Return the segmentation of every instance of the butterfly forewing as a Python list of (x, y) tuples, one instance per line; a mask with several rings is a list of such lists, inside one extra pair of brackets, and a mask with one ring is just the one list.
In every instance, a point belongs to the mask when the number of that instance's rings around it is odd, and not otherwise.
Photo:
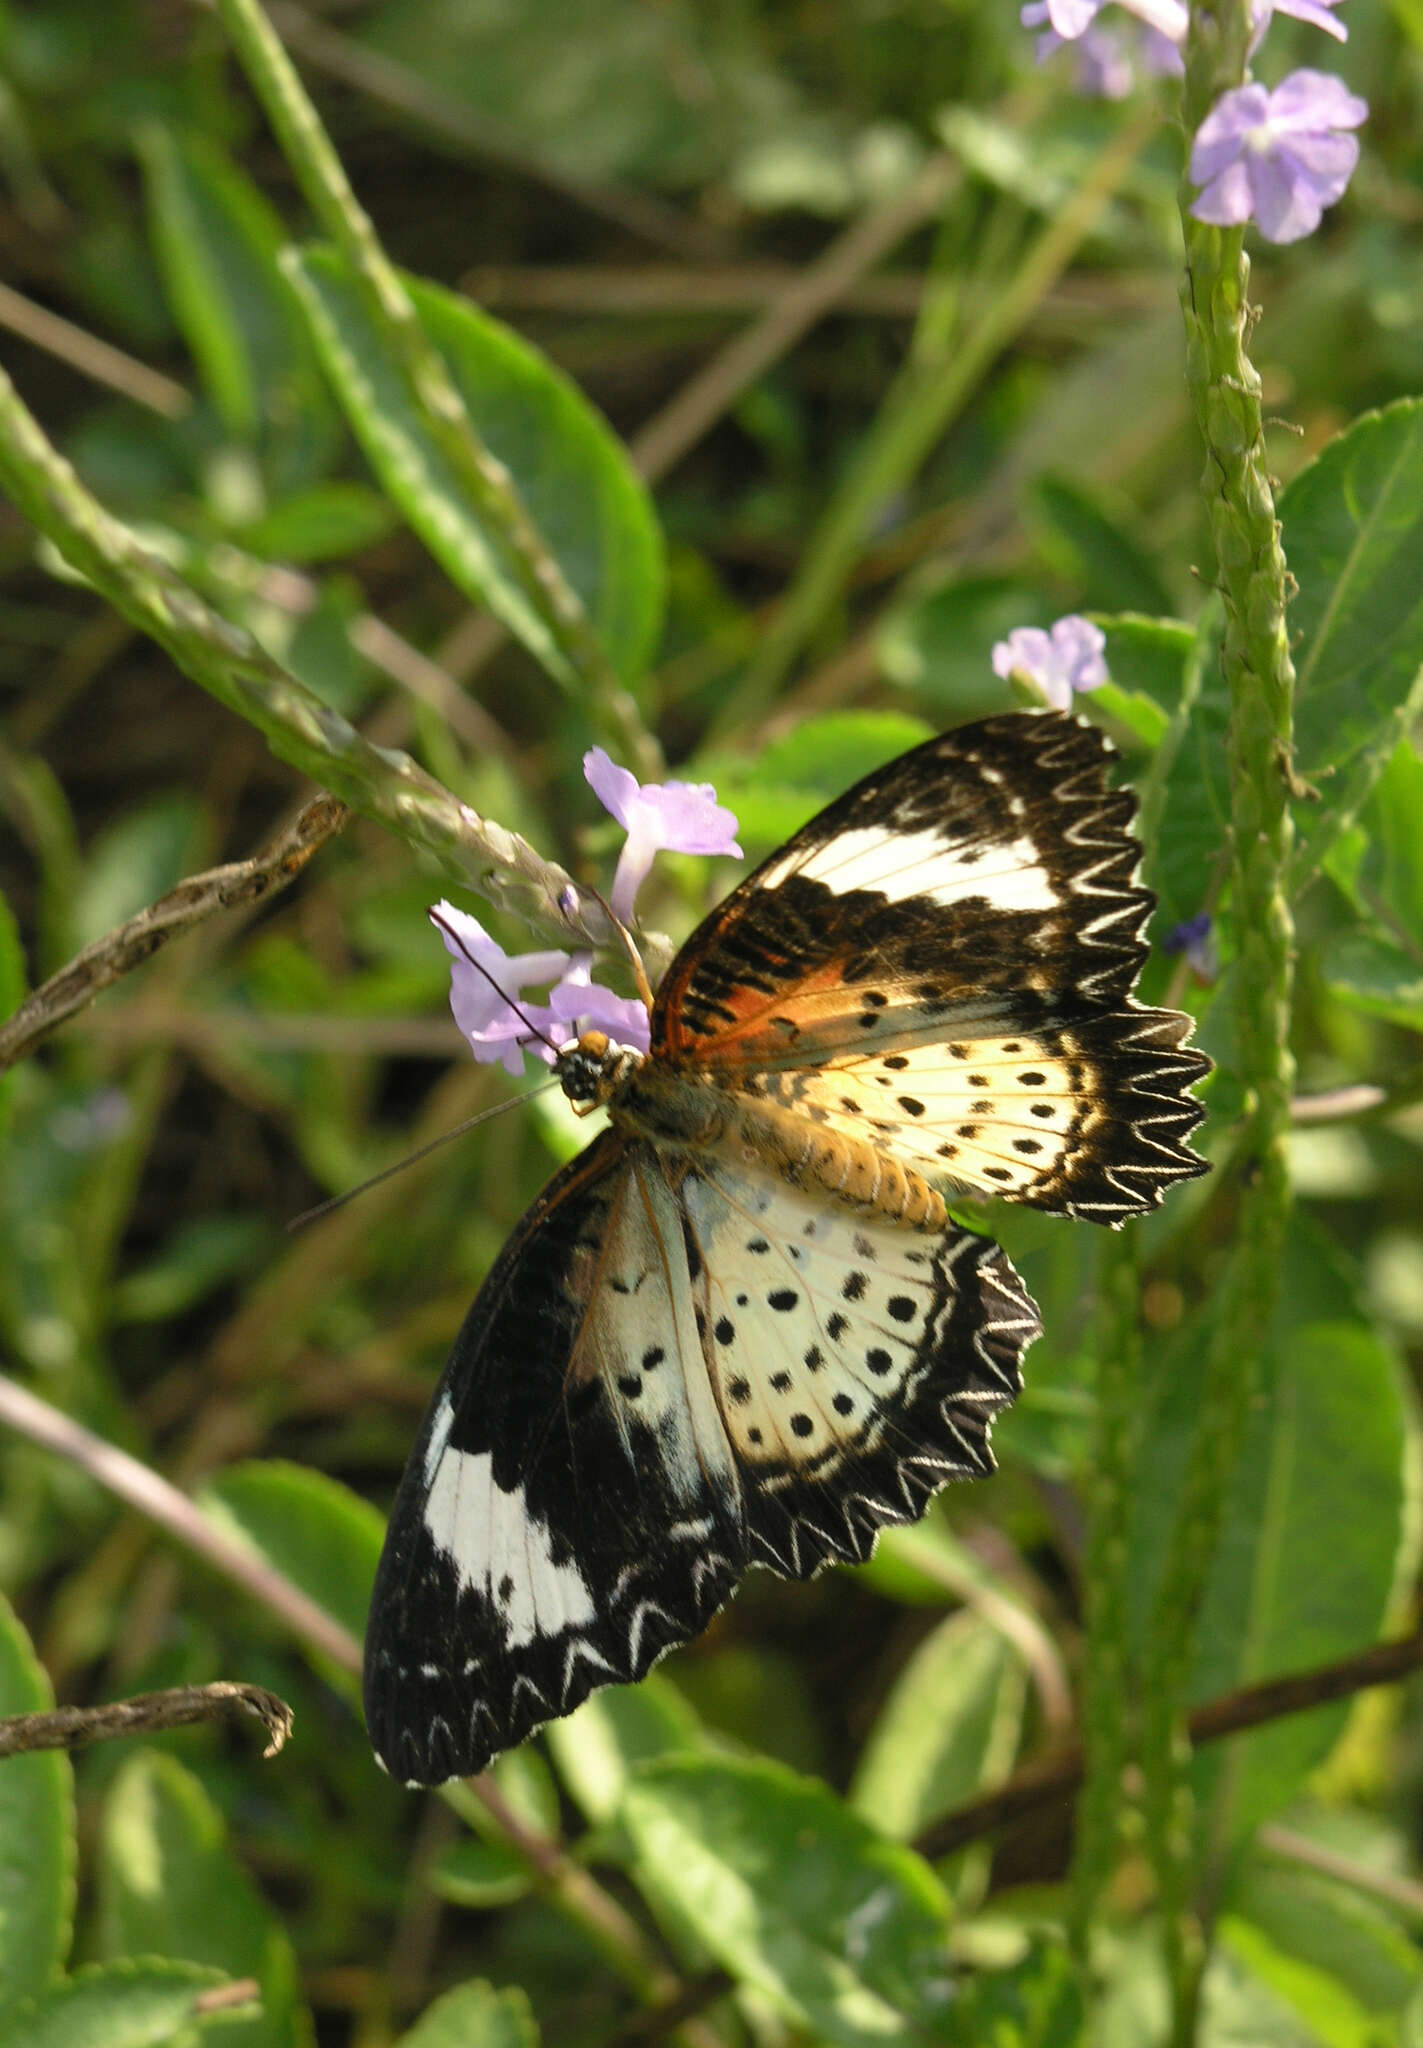
[(366, 1639), (365, 1695), (368, 1729), (378, 1758), (402, 1782), (433, 1783), (475, 1771), (547, 1719), (567, 1712), (596, 1686), (639, 1677), (666, 1648), (696, 1633), (725, 1598), (747, 1558), (734, 1467), (700, 1360), (680, 1219), (651, 1149), (606, 1134), (550, 1184), (500, 1256), (464, 1324), (394, 1504)]
[(1167, 1184), (1205, 1169), (1184, 1141), (1202, 1114), (1187, 1092), (1209, 1063), (1182, 1045), (1190, 1020), (1135, 1004), (1130, 991), (1147, 949), (1142, 934), (1153, 900), (1135, 878), (1141, 850), (1129, 830), (1135, 802), (1107, 784), (1113, 750), (1098, 731), (1056, 714), (989, 720), (934, 741), (880, 770), (822, 813), (717, 909), (669, 969), (654, 1011), (653, 1052), (739, 1093), (770, 1100), (891, 1153), (949, 1191), (1003, 1196), (1109, 1223), (1153, 1206)]

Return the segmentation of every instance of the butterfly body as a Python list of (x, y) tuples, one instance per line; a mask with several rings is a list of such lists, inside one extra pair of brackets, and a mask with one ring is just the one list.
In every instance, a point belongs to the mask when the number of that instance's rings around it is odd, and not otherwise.
[(880, 1527), (915, 1519), (946, 1480), (990, 1471), (989, 1426), (1014, 1393), (1038, 1314), (1001, 1249), (950, 1220), (950, 1199), (997, 1195), (1110, 1224), (1154, 1206), (1164, 1188), (1205, 1168), (1183, 1142), (1202, 1114), (1187, 1092), (1208, 1064), (1185, 1045), (1190, 1019), (1134, 1002), (1151, 896), (1137, 884), (1131, 797), (1108, 786), (1111, 749), (1099, 733), (1055, 713), (997, 718), (930, 742), (877, 772), (809, 824), (711, 914), (673, 962), (655, 998), (646, 1058), (591, 1034), (558, 1055), (559, 1078), (576, 1109), (606, 1108), (609, 1126), (545, 1188), (496, 1263), (467, 1317), (396, 1500), (372, 1606), (366, 1661), (366, 1716), (379, 1759), (408, 1783), (469, 1773), (598, 1686), (630, 1679), (702, 1628), (752, 1562), (792, 1578), (869, 1555)]
[(873, 1143), (830, 1128), (821, 1118), (802, 1115), (792, 1106), (719, 1087), (707, 1076), (682, 1071), (668, 1061), (646, 1061), (626, 1049), (609, 1047), (602, 1033), (589, 1033), (559, 1062), (561, 1079), (567, 1076), (575, 1106), (606, 1106), (613, 1128), (664, 1147), (676, 1147), (764, 1168), (792, 1186), (813, 1189), (850, 1208), (872, 1210), (909, 1228), (942, 1229), (948, 1213), (942, 1196), (919, 1175)]

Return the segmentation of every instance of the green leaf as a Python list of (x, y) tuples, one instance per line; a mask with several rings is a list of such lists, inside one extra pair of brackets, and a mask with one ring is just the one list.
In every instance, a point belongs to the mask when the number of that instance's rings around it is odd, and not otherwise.
[(569, 1717), (550, 1723), (545, 1737), (561, 1778), (587, 1818), (596, 1825), (611, 1820), (621, 1802), (631, 1773), (637, 1766), (670, 1754), (702, 1748), (707, 1740), (697, 1715), (676, 1687), (655, 1671), (634, 1687), (612, 1687), (592, 1696)]
[[(1196, 631), (1174, 619), (1125, 614), (1108, 617), (1094, 612), (1090, 617), (1106, 637), (1105, 661), (1115, 689), (1133, 700), (1146, 700), (1165, 721), (1175, 717), (1182, 706), (1196, 643)], [(1088, 709), (1097, 696), (1094, 692), (1086, 705)], [(1162, 727), (1159, 718), (1154, 729), (1160, 734)]]
[(222, 1972), (188, 1963), (144, 1958), (86, 1967), (16, 2013), (7, 2024), (4, 2048), (175, 2048), (190, 2041), (199, 2029), (222, 2028), (224, 2041), (238, 2039), (232, 2007), (207, 2017), (195, 2008), (202, 1995), (226, 1981)]
[(969, 1799), (977, 1791), (1007, 1775), (1019, 1742), (1027, 1690), (1022, 1662), (1002, 1633), (967, 1607), (941, 1623), (917, 1647), (882, 1708), (862, 1754), (848, 1796), (852, 1808), (895, 1839), (909, 1840), (929, 1818)]
[[(1340, 1319), (1351, 1307), (1350, 1290), (1312, 1230), (1301, 1221), (1292, 1232), (1283, 1294), (1286, 1307), (1269, 1342), (1261, 1392), (1235, 1473), (1201, 1618), (1191, 1696), (1195, 1701), (1342, 1656), (1374, 1638), (1390, 1610), (1399, 1573), (1415, 1543), (1406, 1506), (1405, 1457), (1413, 1422), (1396, 1358), (1364, 1323)], [(1193, 1768), (1202, 1812), (1220, 1802), (1209, 1827), (1237, 1840), (1286, 1803), (1338, 1738), (1348, 1707), (1337, 1705), (1290, 1717), (1232, 1743), (1200, 1751)], [(1209, 1333), (1196, 1321), (1184, 1326), (1167, 1356), (1162, 1393), (1144, 1431), (1134, 1556), (1136, 1601), (1144, 1608), (1173, 1510), (1185, 1451), (1196, 1421), (1199, 1353)]]
[(1012, 710), (1016, 702), (1008, 685), (991, 668), (991, 648), (1019, 626), (1051, 626), (1053, 613), (1040, 595), (1011, 578), (966, 578), (914, 591), (890, 607), (876, 635), (875, 655), (885, 677), (915, 695), (953, 723)]
[[(1346, 1884), (1328, 1879), (1262, 1851), (1249, 1854), (1232, 1882), (1226, 1905), (1237, 1938), (1246, 1930), (1269, 1947), (1252, 1947), (1253, 1966), (1286, 2000), (1297, 2002), (1295, 1973), (1302, 1966), (1311, 1976), (1322, 1973), (1337, 1993), (1346, 1995), (1359, 2015), (1398, 2015), (1423, 1981), (1423, 1960), (1413, 1939), (1386, 1906)], [(1313, 2017), (1310, 2005), (1299, 2007), (1305, 2017)], [(1363, 2030), (1346, 2038), (1363, 2040)]]
[[(1273, 2002), (1286, 2026), (1273, 2025), (1265, 2038), (1270, 2042), (1319, 2044), (1319, 2048), (1372, 2048), (1379, 2039), (1368, 2013), (1328, 1969), (1310, 1957), (1282, 1951), (1258, 1925), (1228, 1913), (1219, 1921), (1218, 1936), (1226, 1961)], [(1268, 2013), (1268, 2005), (1263, 1999), (1253, 2011)], [(1252, 2017), (1252, 2031), (1261, 2021)], [(1244, 2039), (1238, 2033), (1226, 2039)]]
[(528, 1860), (507, 1846), (467, 1836), (449, 1845), (430, 1868), (427, 1881), (435, 1894), (454, 1904), (478, 1910), (486, 1910), (510, 1904), (531, 1892), (538, 1879)]
[[(507, 467), (529, 516), (587, 610), (592, 625), (617, 672), (635, 684), (655, 651), (664, 600), (665, 568), (661, 533), (649, 495), (615, 435), (578, 389), (528, 344), (454, 293), (409, 277), (405, 283), (429, 338), (444, 356), (476, 430), (493, 455)], [(490, 609), (565, 685), (575, 680), (542, 615), (526, 594), (505, 536), (482, 523), (443, 454), (429, 438), (341, 257), (327, 247), (288, 252), (287, 263), (328, 376), (372, 467), (404, 516), (461, 590)]]
[[(1306, 2021), (1279, 1982), (1284, 1966), (1269, 1954), (1269, 1942), (1248, 1927), (1220, 1923), (1206, 1976), (1203, 2000), (1211, 2048), (1323, 2048), (1328, 2038)], [(1340, 2016), (1337, 1989), (1324, 1983), (1319, 2018), (1329, 2025)], [(1109, 2048), (1136, 2048), (1142, 2036), (1137, 2032), (1112, 2038)], [(1346, 2013), (1346, 2023), (1363, 2015)], [(1297, 1981), (1294, 1990), (1309, 1989)], [(1354, 2036), (1358, 2048), (1366, 2046)], [(1165, 2038), (1163, 2013), (1161, 2038)]]
[(315, 2036), (300, 1994), (296, 1960), (290, 1941), (229, 1848), (223, 1819), (197, 1780), (171, 1756), (147, 1750), (124, 1762), (105, 1802), (98, 1852), (99, 1924), (102, 1944), (112, 1958), (136, 1953), (214, 1966), (232, 1978), (254, 1977), (260, 1985), (261, 2012), (232, 2025), (227, 2037), (239, 2048), (308, 2048)]
[(277, 259), (286, 239), (281, 219), (243, 170), (209, 138), (191, 131), (178, 134), (152, 121), (139, 130), (138, 148), (145, 174), (152, 236), (169, 300), (207, 391), (230, 436), (267, 447), (272, 478), (285, 490), (313, 480), (330, 457), (340, 430), (297, 304)]
[[(1151, 816), (1146, 822), (1146, 877), (1159, 896), (1153, 929), (1159, 936), (1202, 911), (1220, 879), (1228, 830), (1230, 801), (1225, 759), (1230, 700), (1213, 641), (1213, 616), (1204, 625), (1205, 644), (1197, 647), (1195, 636), (1178, 637), (1181, 629), (1167, 628), (1159, 649), (1158, 688), (1169, 690), (1170, 662), (1177, 661), (1176, 702), (1181, 703), (1193, 662), (1199, 665), (1198, 691), (1158, 754), (1152, 784), (1146, 796)], [(1140, 686), (1155, 697), (1157, 691), (1146, 679), (1150, 670), (1144, 662), (1136, 671)], [(1124, 651), (1110, 634), (1113, 674)]]
[(343, 559), (385, 537), (395, 525), (395, 516), (386, 498), (369, 486), (354, 480), (334, 480), (313, 484), (285, 498), (257, 520), (235, 532), (231, 538), (252, 555), (285, 563), (304, 564)]
[(1158, 574), (1152, 556), (1136, 539), (1131, 526), (1141, 520), (1139, 511), (1126, 496), (1063, 474), (1039, 476), (1031, 495), (1048, 532), (1037, 536), (1051, 565), (1075, 580), (1098, 609), (1155, 615), (1169, 613), (1173, 603)]
[(1109, 680), (1091, 692), (1090, 712), (1094, 722), (1101, 724), (1130, 751), (1154, 749), (1166, 735), (1170, 720), (1146, 694), (1127, 691)]
[(244, 439), (254, 436), (259, 415), (256, 375), (230, 298), (220, 256), (201, 219), (200, 186), (174, 135), (155, 123), (140, 129), (136, 142), (145, 172), (154, 244), (167, 295), (205, 387), (229, 433)]
[(1396, 928), (1416, 939), (1423, 933), (1423, 759), (1407, 739), (1396, 748), (1383, 770), (1362, 817), (1370, 842), (1359, 875), (1359, 886), (1388, 912)]
[[(39, 1993), (59, 1972), (69, 1947), (74, 1902), (75, 1862), (73, 1775), (68, 1756), (58, 1751), (37, 1751), (0, 1761), (0, 2034), (8, 2041), (5, 2018), (17, 2002)], [(55, 1705), (48, 1677), (35, 1657), (26, 1633), (6, 1602), (0, 1598), (0, 1716), (43, 1711)]]
[(24, 950), (17, 921), (7, 899), (0, 893), (0, 1018), (8, 1018), (24, 1000), (29, 990)]
[(1408, 740), (1394, 749), (1354, 826), (1335, 841), (1324, 867), (1358, 913), (1361, 929), (1337, 933), (1325, 941), (1319, 968), (1330, 988), (1353, 1007), (1415, 1030), (1423, 1030), (1423, 761)]
[(132, 810), (101, 834), (89, 853), (83, 879), (72, 908), (74, 940), (80, 946), (94, 941), (180, 881), (202, 827), (202, 810), (196, 798), (178, 789)]
[(689, 779), (712, 781), (721, 800), (738, 816), (740, 842), (748, 851), (768, 849), (788, 837), (820, 809), (875, 768), (933, 736), (928, 723), (900, 712), (834, 712), (809, 719), (762, 749), (753, 760), (742, 754), (705, 754), (686, 770)]
[(944, 2011), (953, 1994), (945, 1963), (950, 1901), (926, 1864), (910, 1851), (879, 1835), (820, 1784), (764, 1761), (673, 1759), (649, 1766), (630, 1784), (621, 1815), (638, 1853), (641, 1867), (676, 1903), (708, 1950), (738, 1982), (756, 1990), (790, 2021), (809, 2028), (819, 2040), (856, 2048), (903, 2036), (906, 2017), (941, 2034)]
[(520, 1989), (496, 1990), (484, 1982), (469, 1982), (456, 1987), (433, 2002), (413, 2027), (399, 2037), (397, 2048), (537, 2048), (539, 2035), (528, 2000)]
[(1061, 2048), (1082, 2048), (1085, 2039), (1080, 1980), (1065, 1946), (1038, 1941), (1026, 1959), (1006, 1969), (994, 1969), (964, 1986), (957, 1999), (945, 2038), (961, 2048)]
[(1312, 841), (1358, 807), (1400, 736), (1410, 708), (1418, 706), (1423, 667), (1423, 399), (1407, 399), (1359, 418), (1292, 481), (1278, 503), (1290, 568), (1300, 588), (1288, 611), (1291, 634), (1297, 637), (1296, 755), (1300, 770), (1308, 779), (1333, 770), (1325, 803), (1296, 805), (1297, 875), (1313, 866)]
[(1366, 1014), (1377, 1016), (1408, 1029), (1423, 1032), (1423, 963), (1375, 931), (1344, 933), (1325, 942), (1319, 958), (1319, 972), (1332, 993)]
[(181, 1314), (219, 1286), (255, 1268), (271, 1245), (271, 1232), (261, 1218), (246, 1214), (213, 1214), (180, 1226), (156, 1260), (124, 1276), (112, 1290), (110, 1313), (116, 1322), (161, 1322)]
[[(527, 1856), (520, 1856), (511, 1846), (501, 1822), (479, 1801), (470, 1800), (461, 1806), (464, 1817), (482, 1839), (461, 1839), (439, 1859), (430, 1877), (435, 1889), (454, 1902), (481, 1909), (511, 1902), (535, 1887), (539, 1875)], [(557, 1787), (542, 1753), (529, 1746), (498, 1756), (489, 1773), (506, 1808), (531, 1836), (556, 1836), (561, 1820)]]
[(322, 1473), (277, 1459), (234, 1464), (203, 1487), (197, 1502), (213, 1520), (248, 1543), (359, 1639), (363, 1636), (376, 1565), (384, 1538), (384, 1523), (376, 1510), (349, 1489)]

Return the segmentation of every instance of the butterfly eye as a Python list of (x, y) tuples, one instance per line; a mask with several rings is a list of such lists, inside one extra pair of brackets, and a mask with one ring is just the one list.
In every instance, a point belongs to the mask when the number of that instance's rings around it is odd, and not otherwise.
[(575, 1050), (560, 1064), (559, 1077), (563, 1091), (570, 1102), (577, 1104), (594, 1100), (598, 1090), (600, 1064), (595, 1064), (584, 1052)]

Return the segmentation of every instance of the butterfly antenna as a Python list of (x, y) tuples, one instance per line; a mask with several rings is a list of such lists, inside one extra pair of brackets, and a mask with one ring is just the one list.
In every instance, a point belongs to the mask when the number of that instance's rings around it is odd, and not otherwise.
[(588, 885), (581, 885), (598, 904), (613, 928), (628, 960), (638, 995), (650, 1015), (654, 1005), (653, 993), (640, 953), (630, 932), (612, 910), (608, 902), (598, 890)]
[(432, 922), (450, 939), (470, 966), (482, 975), (500, 997), (527, 1025), (530, 1033), (556, 1055), (561, 1049), (534, 1021), (520, 1003), (505, 992), (492, 975), (468, 950), (458, 932), (433, 909), (429, 913)]
[(524, 1093), (481, 1110), (358, 1185), (299, 1214), (287, 1223), (286, 1230), (292, 1233), (338, 1209), (481, 1124), (518, 1107), (525, 1101), (559, 1086), (558, 1080), (553, 1078)]

